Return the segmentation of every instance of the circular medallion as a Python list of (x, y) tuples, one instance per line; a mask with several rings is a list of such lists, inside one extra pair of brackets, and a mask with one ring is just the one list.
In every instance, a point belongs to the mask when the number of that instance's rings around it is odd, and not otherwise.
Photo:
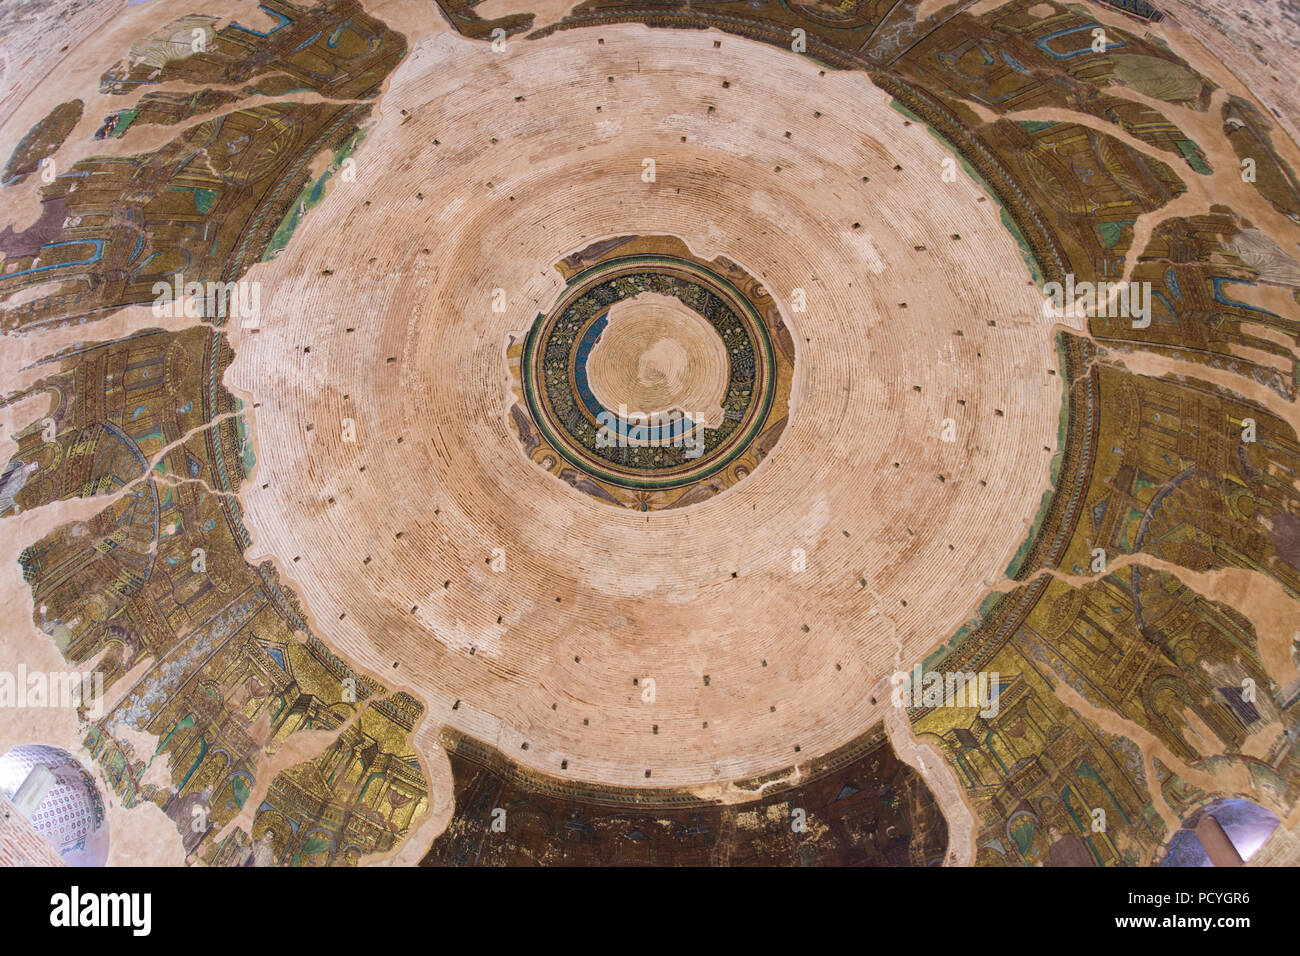
[(747, 476), (774, 444), (787, 419), (794, 344), (771, 298), (758, 282), (729, 260), (708, 263), (693, 257), (682, 243), (669, 237), (635, 237), (599, 243), (559, 264), (567, 284), (554, 307), (535, 322), (518, 351), (517, 379), (522, 399), (511, 418), (531, 458), (573, 486), (611, 504), (648, 510), (681, 506), (706, 499)]

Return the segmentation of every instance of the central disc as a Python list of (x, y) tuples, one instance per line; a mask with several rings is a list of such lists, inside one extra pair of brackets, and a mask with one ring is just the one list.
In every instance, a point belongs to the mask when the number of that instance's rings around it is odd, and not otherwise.
[(794, 344), (769, 294), (741, 268), (723, 258), (710, 263), (693, 257), (683, 242), (670, 237), (627, 237), (596, 244), (557, 265), (567, 282), (555, 307), (537, 319), (518, 351), (517, 374), (523, 401), (512, 410), (511, 420), (530, 458), (568, 484), (608, 503), (643, 510), (683, 506), (705, 500), (748, 476), (777, 441), (787, 419)]
[(729, 361), (723, 340), (705, 318), (675, 297), (648, 292), (618, 302), (608, 310), (606, 323), (588, 357), (585, 370), (588, 386), (598, 402), (606, 409), (626, 408), (631, 417), (661, 415), (677, 410), (712, 427), (720, 425), (729, 376)]

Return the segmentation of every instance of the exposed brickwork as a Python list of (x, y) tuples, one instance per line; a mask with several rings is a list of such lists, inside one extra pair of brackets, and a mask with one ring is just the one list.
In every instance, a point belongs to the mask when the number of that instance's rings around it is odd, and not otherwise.
[(45, 866), (65, 866), (64, 861), (32, 827), (8, 798), (0, 793), (0, 867)]

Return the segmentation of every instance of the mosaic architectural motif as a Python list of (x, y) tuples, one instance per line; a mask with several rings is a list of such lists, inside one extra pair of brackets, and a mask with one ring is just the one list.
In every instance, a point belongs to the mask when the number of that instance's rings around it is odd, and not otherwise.
[[(355, 863), (364, 855), (391, 849), (427, 802), (427, 784), (406, 740), (423, 706), (353, 671), (311, 635), (300, 610), (269, 566), (253, 567), (241, 558), (248, 541), (236, 492), (254, 462), (239, 404), (220, 383), (230, 358), (224, 300), (218, 300), (210, 322), (176, 332), (148, 331), (106, 343), (91, 342), (50, 357), (41, 375), (7, 400), (49, 396), (52, 441), (45, 441), (45, 424), (17, 433), (18, 452), (5, 469), (0, 500), (12, 515), (48, 502), (98, 494), (114, 501), (87, 522), (62, 528), (25, 549), (19, 560), (40, 609), (36, 622), (70, 663), (95, 666), (118, 705), (85, 725), (84, 745), (126, 807), (152, 802), (173, 819), (184, 855), (192, 861), (243, 864), (261, 839), (261, 864)], [(156, 151), (127, 160), (89, 157), (44, 189), (38, 223), (6, 240), (4, 292), (36, 291), (4, 311), (5, 329), (34, 329), (156, 298), (155, 281), (233, 281), (262, 255), (314, 186), (307, 165), (322, 148), (343, 147), (356, 134), (382, 79), (402, 55), (404, 42), (353, 4), (305, 9), (273, 3), (261, 8), (277, 21), (269, 32), (230, 23), (212, 32), (205, 53), (191, 50), (192, 29), (213, 27), (218, 17), (187, 17), (144, 39), (102, 78), (101, 92), (124, 97), (137, 88), (177, 82), (229, 85), (266, 74), (275, 82), (214, 98), (150, 99), (105, 121), (111, 137), (138, 123), (177, 124), (231, 102), (243, 108), (188, 125)], [(268, 762), (299, 731), (337, 734), (331, 746), (284, 767)], [(250, 101), (304, 87), (336, 99), (307, 104)], [(41, 143), (57, 120), (50, 118), (26, 142)], [(202, 315), (210, 303), (201, 299), (189, 315)], [(161, 115), (153, 104), (179, 104)]]
[[(40, 725), (0, 708), (0, 790), (10, 802), (39, 765), (57, 778), (18, 836), (41, 835), (68, 863), (182, 862), (193, 866), (562, 865), (1166, 866), (1300, 861), (1300, 415), (1300, 184), (1293, 109), (1236, 54), (1256, 32), (1273, 50), (1287, 24), (1227, 25), (1209, 0), (718, 2), (581, 0), (562, 12), (439, 0), (440, 21), (382, 0), (150, 3), (109, 11), (92, 2), (1, 10), (0, 225), (0, 538), (9, 539), (0, 671), (61, 667), (103, 682)], [(1020, 544), (1008, 560), (924, 535), (947, 493), (988, 487), (967, 463), (990, 449), (1037, 505), (998, 516)], [(636, 653), (662, 636), (629, 602), (706, 610), (680, 656), (693, 686), (648, 681)], [(727, 508), (727, 531), (681, 552), (683, 570), (726, 559), (729, 572), (689, 585), (644, 571), (664, 527), (681, 534)], [(800, 429), (874, 402), (878, 421), (908, 422), (878, 459), (854, 456), (876, 438), (852, 432), (814, 446)], [(887, 711), (891, 679), (925, 673), (976, 677), (990, 696), (973, 701), (905, 694)], [(1025, 324), (1027, 293), (1043, 354), (995, 381), (988, 342)], [(893, 567), (983, 595), (972, 608), (910, 607)], [(563, 612), (600, 623), (600, 654), (527, 643)], [(446, 381), (493, 392), (492, 408), (463, 400), (475, 448), (430, 414)], [(994, 290), (977, 307), (945, 299), (943, 334), (923, 322), (957, 260)], [(1060, 401), (1056, 441), (966, 435), (970, 421), (1018, 423)], [(853, 725), (817, 747), (761, 721), (780, 708)], [(582, 177), (626, 170), (627, 203), (588, 222), (570, 211), (597, 200)], [(855, 551), (854, 520), (888, 510), (889, 560), (871, 566)], [(818, 485), (845, 460), (861, 483), (898, 475), (890, 501)], [(415, 593), (397, 567), (427, 569), (463, 549), (472, 568)], [(562, 562), (560, 546), (613, 528), (623, 546)], [(759, 647), (744, 670), (703, 640), (725, 631)], [(427, 479), (421, 501), (364, 493), (363, 475), (386, 486)], [(738, 49), (768, 55), (769, 72), (711, 65)], [(313, 557), (359, 550), (353, 567), (325, 582)], [(1051, 310), (1051, 288), (1102, 290), (1084, 306)], [(511, 69), (512, 58), (547, 54), (560, 66), (545, 77)], [(301, 448), (266, 440), (273, 414), (292, 419)], [(347, 376), (324, 373), (330, 348), (367, 358)], [(650, 745), (680, 762), (625, 778)], [(559, 174), (532, 135), (574, 144)], [(829, 270), (786, 252), (815, 235)], [(777, 93), (800, 96), (800, 115), (763, 113)], [(502, 501), (523, 501), (539, 521), (522, 532)], [(756, 514), (781, 515), (789, 534), (752, 532)], [(818, 506), (785, 513), (793, 488), (812, 488)], [(776, 253), (741, 263), (728, 254), (743, 240)], [(966, 226), (993, 222), (1001, 245), (972, 242)], [(356, 227), (386, 208), (402, 234)], [(930, 190), (899, 188), (922, 156)], [(853, 114), (884, 101), (887, 133)], [(753, 572), (765, 603), (730, 596)], [(614, 719), (640, 700), (647, 716), (633, 727)], [(898, 365), (923, 334), (924, 367)], [(653, 138), (628, 104), (653, 104)], [(808, 89), (776, 89), (778, 63)], [(455, 173), (459, 191), (418, 186)], [(343, 523), (355, 507), (376, 537)], [(789, 574), (817, 581), (788, 598)], [(525, 708), (546, 695), (554, 721)]]
[(764, 779), (736, 782), (737, 789), (755, 794), (750, 800), (726, 806), (682, 791), (590, 787), (524, 773), (481, 742), (453, 733), (446, 736), (456, 788), (456, 815), (421, 863), (432, 866), (498, 865), (657, 866), (710, 865), (757, 866), (934, 866), (942, 864), (947, 842), (947, 826), (933, 798), (914, 770), (901, 762), (878, 730), (812, 763), (805, 780), (794, 787), (784, 781), (789, 769)]

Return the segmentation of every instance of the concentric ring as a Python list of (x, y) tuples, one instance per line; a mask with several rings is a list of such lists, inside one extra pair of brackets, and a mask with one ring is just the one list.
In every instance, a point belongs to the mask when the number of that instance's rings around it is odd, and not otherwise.
[[(694, 786), (775, 771), (795, 754), (831, 753), (874, 724), (891, 704), (872, 689), (898, 665), (919, 658), (967, 622), (1025, 539), (1049, 481), (1062, 407), (1061, 379), (1036, 288), (995, 203), (968, 177), (948, 185), (919, 207), (895, 199), (924, 193), (950, 152), (861, 74), (826, 74), (794, 55), (755, 45), (713, 47), (713, 38), (625, 27), (602, 30), (603, 45), (574, 31), (522, 46), (506, 59), (447, 37), (421, 48), (390, 89), (412, 116), (384, 114), (365, 141), (371, 155), (385, 158), (382, 204), (365, 184), (331, 190), (282, 255), (253, 270), (268, 292), (262, 329), (238, 335), (226, 381), (252, 408), (258, 469), (241, 498), (253, 540), (249, 559), (271, 558), (305, 607), (310, 628), (334, 649), (428, 704), (434, 719), (493, 745), (533, 769), (617, 785)], [(558, 454), (530, 415), (521, 378), (525, 341), (538, 316), (555, 314), (575, 276), (609, 259), (649, 253), (691, 260), (728, 279), (763, 318), (776, 356), (792, 362), (788, 395), (779, 373), (772, 413), (744, 454), (713, 475), (681, 488), (653, 491), (599, 482)], [(513, 104), (499, 131), (474, 125), (485, 97)], [(394, 238), (370, 248), (332, 226), (342, 216), (364, 234)], [(535, 80), (558, 61), (574, 65), (540, 88)], [(656, 157), (657, 182), (640, 178), (644, 158)], [(816, 112), (801, 98), (809, 83), (819, 91)], [(943, 441), (945, 417), (956, 425), (956, 442)]]

